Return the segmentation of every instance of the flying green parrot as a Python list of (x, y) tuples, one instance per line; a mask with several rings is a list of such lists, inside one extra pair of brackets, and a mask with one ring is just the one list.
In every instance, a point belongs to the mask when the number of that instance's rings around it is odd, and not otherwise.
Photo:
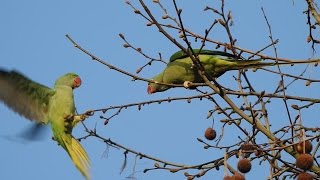
[(76, 115), (73, 94), (73, 90), (81, 85), (81, 80), (79, 76), (73, 73), (66, 74), (57, 79), (52, 89), (33, 81), (21, 74), (15, 71), (7, 71), (0, 68), (0, 100), (9, 107), (16, 112), (28, 119), (34, 121), (38, 124), (46, 124), (50, 123), (53, 134), (53, 138), (66, 150), (75, 165), (82, 174), (87, 180), (90, 179), (88, 169), (89, 171), (89, 159), (85, 151), (78, 141), (71, 134), (74, 126), (79, 122), (85, 119), (85, 116)]
[[(203, 79), (199, 75), (195, 68), (193, 68), (193, 63), (190, 57), (182, 51), (178, 51), (171, 56), (169, 62), (164, 70), (159, 74), (153, 77), (152, 80), (156, 82), (149, 82), (147, 90), (148, 94), (165, 91), (172, 87), (168, 85), (160, 84), (158, 83), (173, 84), (183, 84), (186, 82), (203, 83)], [(236, 70), (254, 68), (259, 68), (267, 66), (273, 66), (277, 64), (274, 62), (262, 62), (261, 63), (262, 59), (250, 60), (243, 60), (236, 56), (235, 55), (220, 51), (203, 50), (197, 49), (193, 49), (193, 51), (198, 57), (207, 74), (211, 76), (211, 78), (216, 78), (220, 76), (226, 72), (232, 70)], [(320, 62), (320, 60), (312, 60), (308, 61), (304, 61), (284, 62), (276, 63), (279, 65), (289, 65), (301, 63), (313, 63)]]

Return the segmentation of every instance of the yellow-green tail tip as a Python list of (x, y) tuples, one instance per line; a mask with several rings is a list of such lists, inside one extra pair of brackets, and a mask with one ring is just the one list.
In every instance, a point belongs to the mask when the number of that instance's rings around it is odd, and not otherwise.
[(90, 161), (88, 156), (86, 152), (79, 142), (79, 141), (74, 138), (75, 137), (71, 137), (71, 141), (69, 140), (68, 142), (65, 138), (64, 141), (64, 142), (66, 150), (68, 153), (74, 164), (81, 173), (85, 178), (86, 180), (90, 180), (90, 175), (89, 171), (90, 165)]

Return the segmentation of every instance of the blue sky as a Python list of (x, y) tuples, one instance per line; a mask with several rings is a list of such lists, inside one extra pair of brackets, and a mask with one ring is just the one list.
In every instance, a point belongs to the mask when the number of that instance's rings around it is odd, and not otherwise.
[[(27, 1), (3, 0), (0, 3), (0, 67), (10, 70), (15, 69), (36, 81), (51, 87), (57, 77), (68, 72), (75, 72), (81, 76), (84, 84), (75, 91), (75, 100), (78, 111), (83, 112), (87, 110), (169, 97), (180, 97), (198, 94), (196, 92), (183, 89), (173, 89), (163, 93), (152, 95), (146, 93), (146, 83), (141, 81), (131, 82), (131, 78), (111, 70), (102, 65), (90, 60), (88, 56), (78, 50), (64, 37), (67, 33), (82, 46), (100, 58), (116, 66), (133, 73), (148, 60), (132, 50), (123, 48), (123, 42), (117, 34), (123, 33), (132, 44), (142, 48), (144, 53), (156, 58), (160, 52), (165, 60), (178, 49), (159, 33), (155, 27), (146, 27), (146, 21), (136, 14), (122, 1), (107, 1), (61, 0), (51, 1), (31, 0)], [(86, 124), (91, 128), (96, 127), (99, 134), (131, 149), (168, 161), (185, 164), (195, 164), (205, 162), (221, 156), (224, 152), (216, 150), (204, 150), (202, 146), (196, 139), (203, 136), (204, 130), (211, 125), (211, 120), (206, 120), (207, 112), (214, 107), (211, 102), (194, 100), (190, 104), (185, 101), (146, 105), (139, 112), (136, 107), (124, 110), (105, 127), (99, 113), (87, 120)], [(277, 47), (279, 57), (294, 59), (306, 59), (319, 56), (319, 53), (313, 54), (311, 47), (306, 41), (308, 30), (306, 23), (306, 16), (302, 13), (306, 8), (305, 2), (296, 1), (271, 1), (237, 2), (227, 2), (227, 7), (231, 9), (234, 19), (233, 34), (238, 40), (236, 45), (254, 51), (258, 50), (269, 44), (268, 30), (260, 8), (263, 7), (271, 24), (275, 39), (281, 40)], [(26, 142), (16, 139), (16, 135), (32, 124), (0, 103), (1, 126), (0, 135), (1, 152), (0, 157), (0, 179), (14, 180), (19, 179), (82, 179), (81, 175), (73, 165), (66, 152), (51, 139), (51, 133), (48, 129), (42, 141)], [(112, 179), (126, 179), (132, 172), (135, 156), (130, 153), (127, 167), (122, 174), (119, 174), (124, 158), (122, 150), (109, 148), (97, 139), (91, 138), (81, 142), (91, 158), (91, 174), (93, 180)], [(218, 1), (202, 1), (178, 2), (183, 10), (183, 17), (187, 28), (199, 34), (204, 34), (204, 29), (210, 25), (215, 17), (212, 13), (203, 11), (205, 6), (219, 7)], [(185, 179), (182, 171), (174, 174), (160, 170), (143, 173), (144, 168), (153, 168), (153, 162), (143, 159), (137, 160), (135, 177), (139, 179)], [(272, 90), (276, 88), (279, 77), (258, 72), (248, 74), (258, 90)], [(287, 124), (287, 117), (280, 100), (275, 102), (275, 108), (271, 108), (270, 115), (273, 119), (274, 128)], [(303, 82), (294, 84), (287, 92), (296, 95), (307, 95), (318, 98), (319, 84), (314, 84), (306, 90)], [(163, 64), (155, 63), (138, 74), (149, 79), (164, 68)], [(302, 113), (309, 126), (315, 126), (319, 114), (313, 107)], [(218, 80), (225, 86), (236, 88), (237, 84), (232, 77), (235, 73), (229, 72)], [(230, 127), (226, 129), (224, 143), (232, 145), (232, 140), (241, 133)], [(266, 177), (269, 172), (257, 165), (256, 170), (247, 174), (247, 179), (252, 179), (258, 175)], [(226, 33), (217, 27), (209, 38), (226, 41)], [(211, 179), (215, 177), (222, 177), (223, 169), (211, 172), (201, 179)], [(315, 68), (308, 68), (306, 77), (317, 77), (320, 71)], [(85, 136), (84, 128), (78, 125), (73, 132), (76, 137)], [(161, 11), (153, 3), (148, 3), (158, 18), (162, 17)], [(217, 132), (220, 133), (221, 124), (219, 120), (223, 117), (215, 115)], [(174, 15), (171, 1), (165, 4), (170, 13)], [(299, 74), (304, 69), (298, 66), (294, 71), (287, 72)], [(270, 48), (263, 53), (273, 56), (273, 52)], [(192, 43), (196, 48), (200, 44)], [(209, 43), (207, 48), (214, 48)], [(229, 162), (235, 166), (235, 161)]]

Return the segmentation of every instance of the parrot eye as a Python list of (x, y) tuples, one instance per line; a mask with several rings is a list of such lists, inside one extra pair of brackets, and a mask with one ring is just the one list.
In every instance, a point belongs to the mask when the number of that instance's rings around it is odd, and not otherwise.
[(73, 87), (76, 88), (80, 86), (82, 82), (80, 78), (81, 77), (76, 77), (74, 80), (74, 82)]

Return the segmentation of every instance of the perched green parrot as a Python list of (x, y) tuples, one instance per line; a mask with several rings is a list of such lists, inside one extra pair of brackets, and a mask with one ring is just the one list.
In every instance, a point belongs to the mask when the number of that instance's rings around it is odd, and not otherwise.
[[(174, 84), (182, 84), (189, 81), (195, 83), (202, 83), (203, 79), (199, 75), (195, 68), (193, 68), (193, 63), (190, 57), (182, 51), (178, 51), (172, 55), (169, 62), (164, 70), (159, 74), (153, 77), (152, 80), (159, 83), (149, 82), (147, 90), (148, 94), (165, 91), (171, 88), (171, 87), (167, 85), (159, 84), (157, 83)], [(243, 60), (236, 56), (235, 55), (220, 51), (203, 50), (197, 49), (193, 49), (194, 53), (199, 56), (198, 57), (207, 74), (213, 78), (217, 78), (223, 74), (227, 71), (254, 68), (259, 68), (267, 66), (273, 66), (277, 64), (274, 62), (262, 62), (261, 63), (262, 59), (252, 60)], [(299, 63), (309, 63), (320, 62), (320, 60), (313, 60), (309, 61), (299, 61), (287, 63), (277, 63), (280, 65), (287, 65)]]
[(33, 81), (21, 74), (15, 71), (8, 71), (0, 69), (0, 100), (9, 107), (16, 112), (30, 120), (34, 121), (39, 124), (46, 124), (50, 123), (54, 138), (67, 152), (75, 165), (86, 179), (90, 179), (89, 172), (89, 159), (85, 151), (78, 141), (71, 134), (74, 126), (80, 121), (85, 119), (85, 116), (76, 115), (73, 94), (73, 90), (81, 85), (81, 80), (79, 76), (73, 73), (66, 74), (57, 79), (52, 89)]

